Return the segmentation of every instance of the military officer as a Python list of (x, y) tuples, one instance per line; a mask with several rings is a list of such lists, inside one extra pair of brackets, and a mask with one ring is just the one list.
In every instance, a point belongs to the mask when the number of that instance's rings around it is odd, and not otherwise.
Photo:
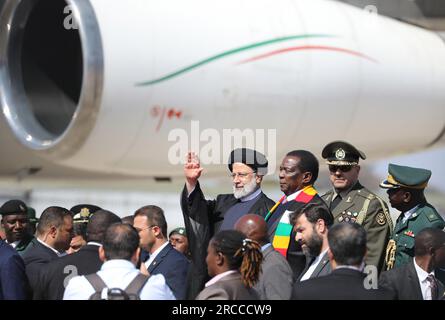
[(330, 208), (334, 217), (334, 223), (347, 222), (355, 222), (363, 226), (367, 233), (367, 255), (365, 261), (366, 265), (373, 265), (381, 272), (384, 268), (384, 261), (387, 244), (390, 238), (393, 227), (387, 204), (379, 197), (360, 184), (358, 180), (360, 169), (359, 162), (359, 158), (366, 159), (366, 155), (348, 142), (340, 141), (335, 141), (326, 145), (322, 152), (322, 157), (327, 160), (330, 174), (330, 179), (333, 189), (326, 193), (322, 197)]
[(414, 249), (415, 237), (422, 229), (429, 227), (444, 229), (445, 222), (433, 206), (427, 202), (423, 192), (426, 187), (431, 176), (431, 171), (425, 169), (389, 164), (388, 169), (388, 178), (379, 185), (387, 190), (391, 206), (402, 212), (397, 220), (392, 239), (388, 243), (385, 262), (388, 270), (394, 267), (398, 267), (410, 261), (414, 255)]
[(34, 246), (35, 239), (33, 234), (31, 234), (29, 226), (30, 221), (28, 214), (28, 208), (24, 202), (20, 200), (9, 200), (0, 207), (0, 215), (2, 215), (1, 224), (5, 231), (6, 242), (14, 248), (18, 252), (20, 256), (23, 256), (27, 250)]

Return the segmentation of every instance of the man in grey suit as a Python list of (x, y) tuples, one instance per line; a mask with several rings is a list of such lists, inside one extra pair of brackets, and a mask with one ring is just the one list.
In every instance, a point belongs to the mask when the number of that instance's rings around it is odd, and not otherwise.
[(314, 203), (308, 203), (302, 210), (291, 214), (291, 223), (293, 224), (296, 235), (295, 240), (301, 243), (303, 249), (308, 256), (306, 260), (308, 263), (303, 271), (297, 280), (297, 282), (329, 274), (331, 271), (331, 266), (329, 261), (328, 252), (329, 246), (327, 237), (328, 231), (334, 220), (333, 216), (327, 207)]
[(414, 259), (403, 265), (382, 273), (380, 277), (379, 285), (394, 292), (398, 300), (437, 300), (445, 298), (444, 291), (444, 286), (435, 276), (435, 268), (445, 268), (445, 232), (436, 228), (425, 228), (416, 235), (414, 249), (415, 255)]
[(269, 241), (267, 224), (263, 218), (256, 214), (247, 214), (240, 218), (235, 225), (235, 229), (241, 232), (250, 239), (258, 242), (261, 246), (261, 250), (263, 255), (262, 270), (258, 282), (254, 287), (258, 294), (261, 300), (289, 300), (291, 295), (293, 282), (293, 272), (285, 257), (275, 250)]

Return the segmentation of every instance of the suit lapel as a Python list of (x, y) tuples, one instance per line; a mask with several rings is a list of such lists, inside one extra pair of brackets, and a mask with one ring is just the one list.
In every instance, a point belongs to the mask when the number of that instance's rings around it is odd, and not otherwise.
[(423, 300), (423, 297), (420, 285), (418, 276), (414, 266), (414, 261), (409, 261), (408, 264), (407, 275), (410, 280), (409, 281), (411, 288), (410, 288), (414, 298), (417, 300)]
[(329, 261), (329, 260), (328, 256), (327, 251), (323, 256), (321, 260), (315, 269), (311, 276), (311, 278), (316, 277), (319, 275)]
[(167, 246), (163, 248), (151, 263), (147, 269), (149, 273), (152, 273), (153, 270), (158, 267), (161, 262), (171, 249), (173, 249), (171, 245), (169, 244), (167, 244)]

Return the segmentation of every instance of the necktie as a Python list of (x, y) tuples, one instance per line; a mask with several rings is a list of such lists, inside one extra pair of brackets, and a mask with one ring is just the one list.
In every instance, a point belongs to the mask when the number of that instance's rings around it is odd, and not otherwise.
[(434, 300), (438, 300), (438, 290), (437, 281), (434, 275), (430, 274), (429, 276), (428, 274), (427, 280), (429, 281), (431, 290), (431, 299)]
[(330, 209), (331, 211), (334, 210), (335, 207), (340, 203), (342, 199), (340, 195), (337, 195), (333, 201), (331, 202)]

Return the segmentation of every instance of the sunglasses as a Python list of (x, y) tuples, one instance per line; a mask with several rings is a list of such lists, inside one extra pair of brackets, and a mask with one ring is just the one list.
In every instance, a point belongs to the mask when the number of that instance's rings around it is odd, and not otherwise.
[(355, 166), (351, 165), (344, 165), (340, 166), (334, 165), (329, 165), (329, 171), (334, 173), (335, 172), (338, 170), (342, 172), (348, 172)]

